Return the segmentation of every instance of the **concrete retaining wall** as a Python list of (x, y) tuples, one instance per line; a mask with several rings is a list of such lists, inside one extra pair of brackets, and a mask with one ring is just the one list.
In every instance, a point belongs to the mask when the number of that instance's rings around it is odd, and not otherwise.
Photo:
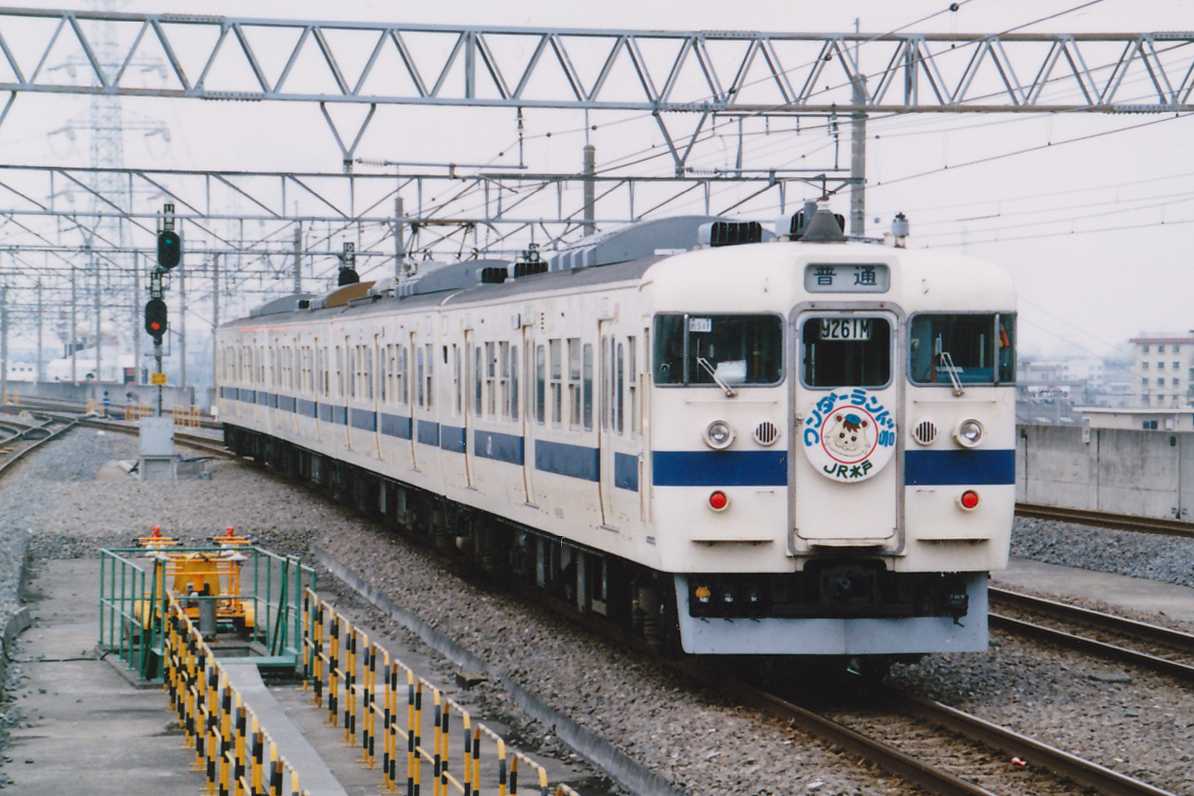
[(1102, 429), (1087, 430), (1071, 427), (1023, 425), (1018, 429), (1016, 500), (1033, 504), (1095, 510), (1148, 517), (1194, 519), (1194, 434), (1157, 431)]
[[(157, 387), (149, 385), (103, 383), (98, 386), (92, 383), (45, 382), (35, 383), (9, 381), (9, 392), (21, 396), (36, 397), (82, 404), (89, 400), (100, 400), (104, 389), (108, 390), (112, 406), (123, 406), (129, 402), (126, 397), (130, 392), (134, 397), (132, 403), (151, 405), (156, 403)], [(177, 406), (184, 407), (191, 405), (196, 398), (206, 401), (210, 400), (210, 391), (168, 386), (163, 388), (163, 407), (168, 410)], [(210, 403), (200, 405), (202, 410), (208, 410)]]

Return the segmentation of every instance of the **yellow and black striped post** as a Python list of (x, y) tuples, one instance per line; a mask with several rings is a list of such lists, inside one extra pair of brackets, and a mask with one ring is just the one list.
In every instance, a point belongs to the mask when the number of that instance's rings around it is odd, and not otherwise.
[(441, 768), (442, 764), (441, 749), (441, 717), (443, 709), (442, 699), (439, 689), (433, 687), (432, 691), (433, 701), (433, 778), (432, 782), (433, 788), (433, 796), (441, 796)]
[(355, 687), (357, 664), (356, 646), (358, 633), (357, 629), (345, 619), (344, 622), (346, 631), (345, 642), (344, 683), (344, 703), (343, 714), (344, 736), (345, 742), (355, 746), (356, 732), (357, 706), (355, 694)]
[(471, 727), (471, 719), (468, 713), (464, 712), (462, 716), (463, 746), (462, 783), (464, 796), (473, 796), (473, 782), (472, 778), (474, 765), (473, 758), (473, 733)]
[(386, 784), (389, 789), (397, 789), (397, 732), (398, 690), (398, 666), (396, 662), (391, 663), (387, 651), (386, 656), (386, 683), (384, 724), (385, 740), (383, 758), (383, 765), (386, 775)]
[(473, 758), (471, 795), (475, 796), (480, 793), (480, 745), (481, 731), (479, 726), (474, 728), (472, 739), (472, 752)]
[(362, 633), (362, 641), (364, 648), (364, 658), (362, 664), (362, 760), (368, 768), (373, 768), (375, 764), (374, 754), (375, 712), (374, 704), (375, 698), (376, 654), (376, 646), (369, 643), (367, 634)]
[(510, 796), (516, 796), (517, 792), (518, 774), (518, 765), (519, 759), (517, 755), (513, 755), (510, 760), (509, 787), (509, 792)]
[(264, 734), (259, 727), (256, 717), (253, 721), (253, 763), (251, 781), (252, 793), (257, 796), (263, 792), (265, 763), (264, 758), (264, 751), (265, 745)]
[(416, 681), (411, 671), (407, 669), (408, 697), (407, 755), (407, 774), (408, 796), (418, 796), (419, 792), (421, 776), (421, 762), (419, 756), (421, 745), (422, 687), (422, 681)]
[[(238, 705), (236, 716), (236, 736), (235, 757), (236, 763), (234, 776), (239, 791), (239, 782), (246, 772), (247, 711), (245, 705)], [(236, 700), (240, 702), (239, 693)]]
[(330, 621), (329, 657), (328, 672), (328, 720), (330, 725), (334, 727), (338, 725), (338, 700), (339, 684), (338, 677), (340, 637), (340, 616), (333, 612)]
[(499, 796), (507, 796), (507, 764), (506, 745), (502, 739), (496, 739), (498, 762), (498, 790)]
[(301, 644), (302, 666), (302, 689), (306, 690), (310, 685), (309, 681), (311, 677), (311, 653), (312, 649), (311, 638), (311, 612), (310, 601), (311, 593), (310, 589), (305, 589), (302, 598), (302, 627)]
[(312, 641), (313, 649), (311, 654), (314, 680), (314, 700), (316, 707), (322, 707), (323, 679), (323, 618), (324, 610), (323, 603), (320, 599), (315, 606), (315, 616)]

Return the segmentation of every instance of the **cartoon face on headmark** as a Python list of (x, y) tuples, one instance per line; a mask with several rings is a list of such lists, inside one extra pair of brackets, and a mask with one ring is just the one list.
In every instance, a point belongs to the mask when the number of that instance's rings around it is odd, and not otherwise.
[(826, 431), (824, 441), (826, 446), (831, 453), (844, 460), (856, 460), (865, 455), (871, 448), (871, 423), (859, 415), (852, 412), (838, 414), (832, 418), (830, 426)]

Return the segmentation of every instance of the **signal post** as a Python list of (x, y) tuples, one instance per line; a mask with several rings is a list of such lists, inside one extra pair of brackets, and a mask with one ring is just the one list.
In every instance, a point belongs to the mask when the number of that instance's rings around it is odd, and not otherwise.
[(157, 262), (150, 275), (149, 289), (150, 297), (145, 306), (144, 315), (144, 329), (153, 338), (155, 367), (150, 382), (158, 388), (154, 416), (140, 419), (140, 459), (139, 470), (142, 480), (173, 480), (176, 476), (176, 464), (173, 440), (173, 420), (165, 416), (163, 410), (163, 388), (167, 382), (163, 367), (163, 340), (169, 328), (168, 308), (164, 300), (164, 276), (182, 261), (182, 237), (175, 228), (174, 205), (168, 202), (163, 207), (157, 237)]

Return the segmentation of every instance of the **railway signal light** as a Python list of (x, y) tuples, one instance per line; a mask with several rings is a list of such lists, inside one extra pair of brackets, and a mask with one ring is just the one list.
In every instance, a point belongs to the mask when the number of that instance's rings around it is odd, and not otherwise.
[(159, 266), (167, 270), (173, 269), (180, 263), (182, 255), (182, 239), (178, 232), (171, 230), (162, 230), (158, 232), (157, 245), (157, 259)]
[(180, 264), (182, 256), (182, 239), (180, 233), (175, 230), (174, 207), (173, 203), (166, 203), (163, 208), (161, 229), (157, 233), (157, 262), (162, 269), (169, 270)]
[(154, 340), (155, 344), (160, 344), (166, 331), (168, 320), (167, 306), (164, 301), (158, 298), (151, 298), (145, 305), (145, 330)]

